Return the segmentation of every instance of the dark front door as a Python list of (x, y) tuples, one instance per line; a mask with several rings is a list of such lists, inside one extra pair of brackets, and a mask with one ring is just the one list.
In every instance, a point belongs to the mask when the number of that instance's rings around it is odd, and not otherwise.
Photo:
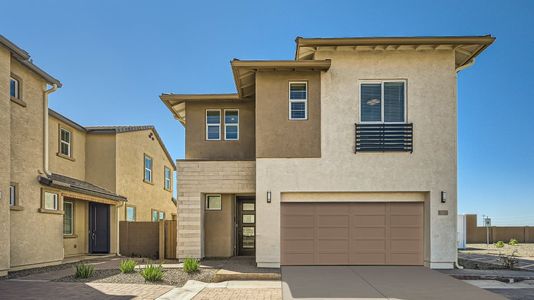
[(90, 202), (89, 205), (89, 253), (109, 253), (110, 227), (110, 212), (109, 205), (105, 204)]
[(238, 255), (249, 256), (255, 255), (255, 240), (256, 228), (255, 199), (252, 197), (237, 197), (237, 218)]

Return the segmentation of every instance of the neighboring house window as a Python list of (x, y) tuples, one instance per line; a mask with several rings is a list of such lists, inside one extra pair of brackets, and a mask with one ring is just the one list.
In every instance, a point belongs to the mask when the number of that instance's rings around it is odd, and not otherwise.
[(145, 154), (144, 157), (144, 181), (149, 182), (149, 183), (152, 182), (152, 164), (153, 166), (152, 158), (149, 156)]
[(60, 154), (66, 156), (70, 157), (71, 156), (71, 152), (72, 134), (70, 131), (63, 128), (60, 128)]
[(165, 212), (159, 212), (159, 220), (165, 220)]
[(136, 208), (132, 206), (126, 206), (126, 221), (132, 221), (130, 222), (136, 221)]
[(221, 111), (219, 110), (206, 110), (206, 140), (219, 140), (221, 139), (220, 134), (221, 136)]
[(225, 131), (225, 140), (239, 140), (239, 110), (226, 110), (224, 111), (225, 115), (224, 125)]
[(64, 221), (63, 234), (66, 235), (73, 235), (73, 202), (68, 201), (64, 201), (63, 203), (64, 217)]
[(9, 205), (12, 206), (16, 206), (17, 204), (17, 187), (15, 184), (11, 184), (9, 187)]
[(152, 210), (152, 220), (153, 222), (157, 222), (159, 219), (159, 212), (156, 210)]
[(307, 114), (307, 82), (289, 82), (289, 120), (307, 120)]
[(171, 189), (172, 180), (171, 179), (171, 172), (170, 168), (166, 167), (164, 167), (164, 189), (170, 191)]
[(220, 210), (222, 209), (221, 196), (222, 195), (207, 195), (206, 198), (206, 210)]
[(45, 210), (58, 210), (59, 197), (60, 196), (56, 193), (45, 191), (44, 194), (44, 203), (43, 205)]
[(20, 99), (20, 82), (19, 80), (12, 77), (10, 77), (10, 95), (11, 97), (16, 99)]
[(404, 123), (406, 118), (405, 100), (406, 94), (406, 90), (405, 88), (406, 82), (402, 80), (397, 80), (395, 81), (365, 81), (360, 83), (360, 121), (363, 123)]

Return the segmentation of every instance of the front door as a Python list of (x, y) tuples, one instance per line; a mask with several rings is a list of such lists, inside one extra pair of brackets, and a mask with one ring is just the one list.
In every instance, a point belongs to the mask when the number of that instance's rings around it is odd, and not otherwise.
[(89, 205), (89, 253), (109, 253), (110, 227), (110, 212), (109, 205), (105, 204), (90, 202)]
[(238, 253), (236, 254), (243, 256), (255, 256), (255, 239), (256, 227), (255, 216), (256, 218), (255, 209), (255, 199), (252, 197), (237, 197), (237, 221)]

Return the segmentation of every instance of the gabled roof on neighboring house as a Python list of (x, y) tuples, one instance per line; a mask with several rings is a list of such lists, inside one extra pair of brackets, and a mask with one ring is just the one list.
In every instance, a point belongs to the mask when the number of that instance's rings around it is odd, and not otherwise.
[(73, 127), (91, 134), (114, 134), (147, 130), (152, 130), (154, 134), (161, 146), (175, 171), (176, 167), (175, 163), (157, 131), (154, 125), (141, 125), (119, 126), (83, 126), (77, 123), (57, 112), (49, 108), (49, 115), (53, 116), (69, 125)]
[(16, 60), (40, 76), (44, 79), (50, 84), (55, 84), (59, 87), (63, 87), (62, 86), (61, 82), (57, 79), (53, 77), (43, 70), (37, 66), (33, 64), (32, 60), (29, 53), (16, 45), (2, 35), (0, 35), (0, 44), (8, 49)]
[(39, 182), (44, 185), (75, 192), (79, 193), (103, 198), (116, 201), (127, 201), (126, 197), (118, 195), (103, 188), (82, 180), (77, 179), (62, 175), (53, 173), (49, 176), (39, 176)]

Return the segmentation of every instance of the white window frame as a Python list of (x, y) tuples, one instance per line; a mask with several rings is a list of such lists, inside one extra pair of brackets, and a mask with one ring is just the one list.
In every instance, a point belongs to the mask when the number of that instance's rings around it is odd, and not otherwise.
[(15, 184), (10, 184), (9, 189), (9, 203), (10, 207), (16, 206), (17, 204), (17, 185)]
[[(126, 221), (133, 222), (137, 221), (136, 220), (136, 216), (137, 212), (136, 213), (136, 208), (135, 206), (127, 205), (126, 206)], [(129, 208), (133, 209), (133, 220), (128, 219), (128, 210)]]
[[(72, 132), (69, 130), (62, 127), (60, 127), (59, 138), (60, 146), (59, 153), (66, 156), (71, 157), (72, 151), (71, 144), (72, 146)], [(62, 148), (60, 147), (64, 144), (66, 144), (68, 148), (68, 154), (66, 154), (62, 153)], [(68, 133), (69, 141), (67, 142), (62, 139), (62, 132), (64, 132)]]
[[(10, 76), (10, 97), (13, 97), (15, 99), (20, 99), (20, 80), (12, 76)], [(15, 96), (11, 96), (11, 80), (13, 80), (14, 81), (16, 86), (15, 89)]]
[[(302, 121), (308, 120), (308, 93), (309, 95), (308, 86), (308, 82), (306, 81), (290, 81), (288, 85), (288, 100), (289, 98), (288, 110), (289, 114), (288, 115), (289, 120)], [(291, 99), (291, 85), (293, 84), (305, 84), (306, 88), (306, 99)], [(291, 108), (291, 104), (293, 103), (304, 103), (305, 105), (305, 117), (303, 118), (292, 118), (291, 115), (292, 110)]]
[[(208, 141), (220, 141), (222, 137), (221, 136), (221, 124), (223, 116), (222, 117), (221, 109), (206, 109), (205, 116), (205, 139)], [(212, 112), (215, 111), (219, 113), (219, 123), (217, 124), (208, 124), (208, 112)], [(218, 128), (218, 136), (220, 136), (216, 139), (210, 139), (208, 133), (208, 127), (211, 126), (217, 126)]]
[[(407, 124), (407, 80), (403, 79), (392, 79), (390, 80), (358, 80), (358, 117), (361, 124)], [(384, 83), (391, 83), (391, 82), (395, 83), (402, 82), (404, 85), (404, 122), (384, 122)], [(361, 110), (362, 105), (361, 104), (361, 84), (381, 84), (381, 121), (362, 121)]]
[[(146, 154), (144, 154), (143, 160), (144, 168), (143, 179), (145, 182), (152, 183), (153, 181), (153, 158), (150, 156)], [(149, 158), (151, 163), (150, 164), (150, 168), (147, 168), (146, 159), (147, 158)], [(147, 169), (149, 172), (149, 180), (146, 179), (146, 173)]]
[[(240, 116), (239, 109), (224, 109), (224, 131), (225, 137), (224, 135), (224, 140), (233, 141), (238, 141), (239, 139), (239, 130)], [(237, 112), (238, 121), (239, 122), (235, 123), (226, 124), (226, 112), (229, 111), (233, 112), (233, 111)], [(233, 139), (226, 138), (228, 137), (226, 135), (227, 131), (227, 127), (237, 127), (237, 138)]]
[[(205, 201), (205, 210), (214, 211), (218, 211), (222, 210), (222, 195), (220, 194), (206, 194)], [(209, 205), (209, 198), (212, 197), (219, 197), (221, 203), (220, 208), (210, 208)]]
[[(164, 189), (168, 191), (171, 191), (172, 189), (172, 182), (171, 178), (172, 176), (172, 172), (170, 168), (166, 166), (164, 166)], [(167, 176), (167, 170), (169, 171), (168, 175), (170, 176), (168, 178)], [(168, 189), (167, 186), (167, 182), (168, 184)]]
[(161, 211), (159, 211), (158, 214), (158, 220), (160, 221), (165, 220), (165, 212)]
[[(65, 233), (65, 231), (63, 231), (63, 235), (69, 236), (74, 234), (74, 203), (71, 201), (63, 201), (63, 205), (65, 208), (65, 204), (70, 204), (71, 227), (70, 228), (71, 232), (69, 233)], [(64, 212), (64, 216), (66, 216), (67, 215), (64, 208), (63, 207)], [(63, 229), (65, 228), (63, 224)]]
[[(43, 193), (43, 209), (48, 210), (52, 210), (56, 211), (59, 210), (59, 193), (48, 191), (45, 190)], [(50, 194), (54, 196), (54, 208), (47, 208), (46, 205), (46, 195), (49, 194)]]

